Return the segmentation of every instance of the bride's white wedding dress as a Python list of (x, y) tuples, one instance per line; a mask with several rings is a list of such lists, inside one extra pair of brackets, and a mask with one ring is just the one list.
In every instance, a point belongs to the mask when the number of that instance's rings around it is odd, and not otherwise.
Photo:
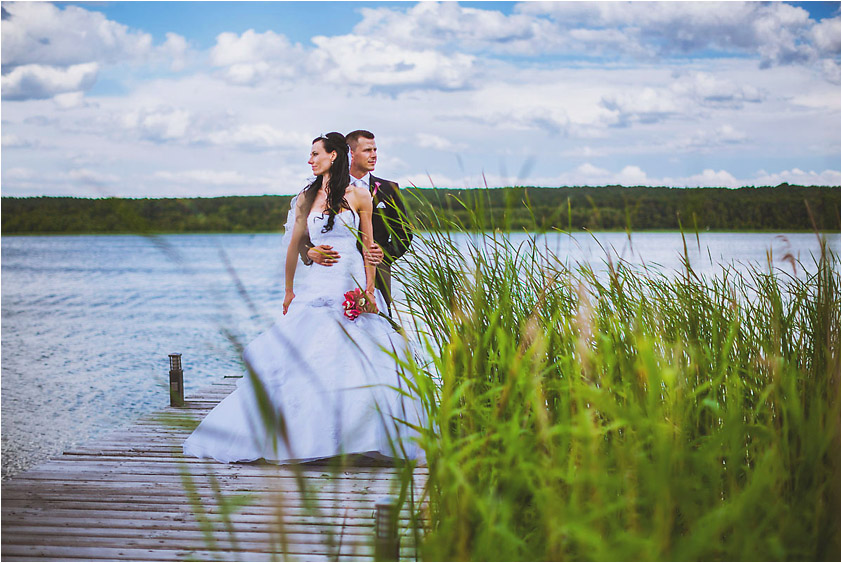
[[(301, 462), (353, 453), (381, 457), (423, 458), (423, 452), (413, 438), (414, 433), (403, 421), (418, 424), (421, 419), (420, 404), (404, 395), (408, 387), (400, 378), (395, 360), (389, 353), (405, 358), (407, 344), (386, 319), (373, 314), (363, 314), (351, 322), (343, 313), (344, 293), (358, 287), (365, 287), (365, 275), (362, 257), (356, 247), (359, 216), (347, 210), (336, 215), (333, 230), (322, 233), (328, 215), (317, 212), (310, 213), (307, 221), (310, 238), (314, 245), (329, 244), (342, 256), (332, 267), (298, 265), (305, 275), (296, 277), (295, 296), (286, 315), (245, 347), (243, 357), (254, 375), (242, 377), (235, 391), (214, 408), (185, 442), (183, 448), (185, 455), (227, 462), (265, 460), (277, 463)], [(259, 395), (268, 408), (261, 414)]]

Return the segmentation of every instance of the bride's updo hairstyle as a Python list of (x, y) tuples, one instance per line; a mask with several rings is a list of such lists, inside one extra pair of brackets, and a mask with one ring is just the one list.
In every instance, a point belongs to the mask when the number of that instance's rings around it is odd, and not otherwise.
[[(350, 182), (350, 178), (348, 154), (349, 148), (344, 136), (336, 131), (314, 138), (313, 143), (321, 141), (327, 153), (336, 152), (336, 157), (328, 170), (329, 178), (328, 185), (326, 189), (327, 195), (328, 220), (321, 232), (327, 232), (333, 229), (336, 214), (342, 210), (350, 208), (345, 198), (345, 192)], [(318, 176), (312, 184), (305, 191), (306, 212), (309, 213), (318, 192), (322, 185), (323, 176)]]

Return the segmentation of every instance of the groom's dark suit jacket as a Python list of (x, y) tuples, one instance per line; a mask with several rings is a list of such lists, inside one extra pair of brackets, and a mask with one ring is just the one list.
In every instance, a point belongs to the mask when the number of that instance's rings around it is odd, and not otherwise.
[[(389, 307), (391, 303), (391, 264), (406, 252), (412, 240), (412, 234), (407, 222), (406, 209), (397, 183), (371, 175), (369, 188), (373, 195), (373, 212), (372, 217), (373, 239), (382, 248), (384, 255), (383, 262), (377, 267), (376, 286), (380, 290)], [(312, 263), (307, 256), (307, 250), (313, 246), (308, 237), (304, 237), (299, 251), (305, 264)], [(362, 245), (358, 243), (358, 250), (362, 251)]]

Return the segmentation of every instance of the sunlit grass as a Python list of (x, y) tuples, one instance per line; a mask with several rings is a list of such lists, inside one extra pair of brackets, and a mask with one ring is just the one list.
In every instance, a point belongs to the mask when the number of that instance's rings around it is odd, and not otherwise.
[[(418, 234), (414, 253), (393, 267), (405, 290), (404, 323), (413, 323), (429, 362), (405, 365), (417, 386), (430, 419), (422, 439), (429, 463), (430, 525), (420, 544), (423, 557), (430, 560), (838, 560), (840, 556), (839, 260), (822, 243), (822, 253), (809, 272), (797, 277), (773, 268), (752, 267), (747, 273), (725, 266), (715, 275), (700, 277), (686, 260), (683, 271), (661, 274), (606, 261), (604, 273), (585, 265), (565, 266), (565, 260), (532, 241), (513, 248), (506, 236), (487, 229), (479, 209), (474, 225), (440, 225)], [(468, 253), (463, 253), (450, 232), (473, 233)]]

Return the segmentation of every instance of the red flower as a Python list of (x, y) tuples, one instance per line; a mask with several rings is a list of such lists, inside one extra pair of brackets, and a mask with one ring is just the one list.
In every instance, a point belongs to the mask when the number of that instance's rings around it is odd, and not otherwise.
[(359, 287), (344, 294), (345, 299), (343, 302), (344, 315), (349, 319), (353, 321), (363, 313), (377, 313), (377, 307), (370, 295), (364, 292)]

